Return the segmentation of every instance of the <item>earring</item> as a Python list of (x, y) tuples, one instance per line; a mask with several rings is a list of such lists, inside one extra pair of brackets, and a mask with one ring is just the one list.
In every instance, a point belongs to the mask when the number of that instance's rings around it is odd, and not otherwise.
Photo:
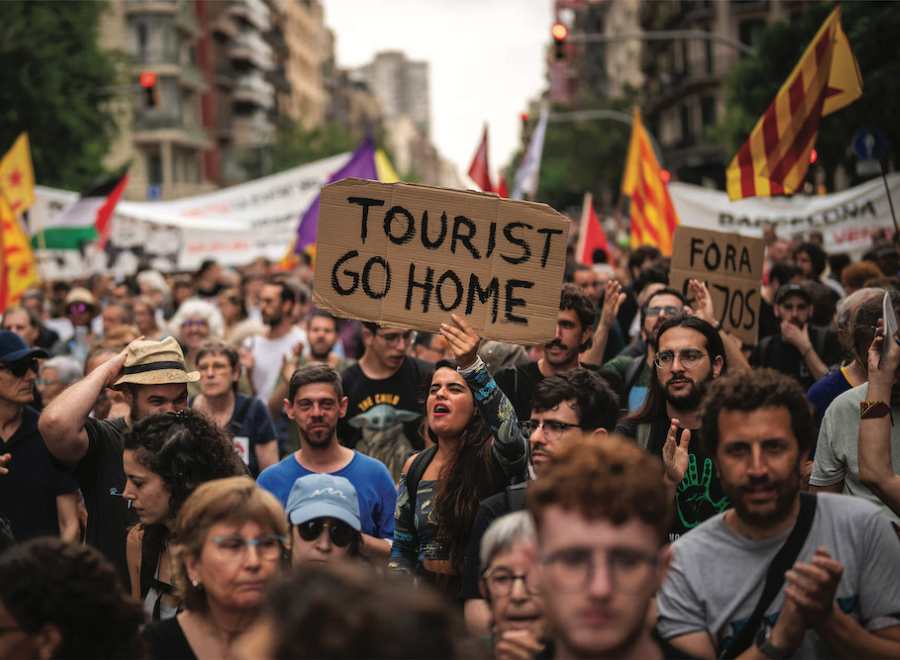
[(202, 588), (202, 585), (196, 580), (192, 580), (191, 584), (195, 589), (200, 588)]

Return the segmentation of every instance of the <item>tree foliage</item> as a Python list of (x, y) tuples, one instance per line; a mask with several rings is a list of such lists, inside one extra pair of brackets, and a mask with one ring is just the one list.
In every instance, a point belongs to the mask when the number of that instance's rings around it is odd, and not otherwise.
[(357, 142), (352, 135), (337, 124), (331, 123), (320, 127), (306, 128), (299, 122), (288, 116), (281, 116), (278, 121), (275, 144), (273, 152), (273, 170), (277, 172), (346, 152), (355, 150)]
[(101, 48), (98, 41), (99, 19), (107, 4), (93, 1), (52, 2), (45, 0), (7, 0), (0, 3), (0, 152), (7, 150), (21, 132), (28, 131), (36, 179), (39, 184), (77, 190), (88, 189), (106, 175), (102, 162), (117, 131), (114, 113), (106, 107), (109, 96), (103, 90), (119, 83), (119, 55)]
[[(863, 127), (872, 126), (879, 128), (888, 139), (887, 161), (897, 167), (900, 144), (900, 124), (896, 121), (900, 108), (900, 52), (895, 41), (900, 29), (900, 9), (895, 2), (854, 2), (842, 4), (842, 24), (861, 71), (865, 97), (821, 120), (816, 146), (821, 163), (830, 182), (837, 166), (841, 164), (854, 179), (856, 158), (850, 148), (854, 134)], [(729, 160), (746, 140), (759, 118), (766, 110), (834, 6), (830, 2), (812, 6), (787, 24), (782, 22), (772, 24), (761, 33), (757, 57), (744, 59), (726, 81), (726, 112), (710, 136), (727, 146)]]

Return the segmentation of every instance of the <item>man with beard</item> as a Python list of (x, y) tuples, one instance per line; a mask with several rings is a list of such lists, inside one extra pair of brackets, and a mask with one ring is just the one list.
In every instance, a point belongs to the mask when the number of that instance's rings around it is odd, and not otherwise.
[[(200, 380), (200, 372), (187, 372), (182, 351), (175, 338), (169, 337), (161, 342), (135, 340), (117, 355), (92, 371), (83, 379), (63, 391), (44, 409), (39, 422), (39, 428), (56, 467), (71, 473), (82, 490), (88, 514), (86, 541), (101, 551), (115, 564), (127, 588), (129, 584), (125, 544), (128, 528), (137, 523), (137, 517), (122, 496), (126, 480), (123, 464), (122, 436), (135, 423), (154, 414), (178, 412), (187, 408), (187, 383)], [(129, 416), (99, 421), (89, 416), (103, 390), (114, 387), (121, 390), (124, 400), (131, 407)]]
[[(590, 369), (577, 367), (566, 372), (547, 377), (536, 385), (531, 405), (531, 420), (519, 422), (519, 429), (529, 445), (529, 457), (535, 479), (539, 478), (546, 463), (556, 452), (587, 435), (601, 439), (607, 438), (615, 429), (619, 406), (617, 397), (602, 378)], [(492, 522), (509, 513), (521, 510), (525, 504), (525, 496), (529, 482), (506, 487), (505, 491), (486, 499), (480, 504), (472, 529), (467, 560), (459, 596), (465, 600), (464, 611), (469, 636), (477, 637), (488, 634), (490, 626), (490, 613), (488, 605), (479, 589), (480, 570), (480, 555), (483, 536)]]
[(312, 473), (325, 473), (346, 478), (357, 491), (363, 540), (360, 553), (374, 564), (384, 566), (390, 552), (390, 541), (393, 537), (395, 508), (397, 495), (393, 479), (385, 466), (379, 461), (341, 445), (337, 435), (337, 421), (347, 413), (348, 399), (344, 397), (340, 374), (323, 363), (311, 363), (299, 368), (290, 378), (289, 395), (283, 402), (289, 418), (295, 422), (299, 433), (301, 448), (262, 472), (257, 481), (258, 485), (273, 493), (285, 506), (295, 480)]
[(565, 284), (562, 289), (554, 339), (544, 345), (543, 355), (539, 360), (507, 368), (498, 372), (494, 377), (497, 384), (514, 406), (518, 420), (531, 419), (531, 400), (536, 385), (548, 376), (564, 373), (579, 366), (596, 371), (610, 386), (617, 396), (622, 401), (622, 380), (615, 372), (587, 364), (579, 364), (579, 354), (592, 346), (594, 309), (589, 296), (575, 284)]
[(727, 368), (723, 341), (713, 326), (696, 316), (680, 311), (672, 315), (660, 326), (657, 336), (657, 346), (646, 399), (639, 410), (625, 419), (616, 429), (625, 436), (633, 439), (652, 455), (663, 457), (666, 468), (666, 478), (674, 492), (676, 513), (670, 535), (672, 541), (727, 507), (728, 503), (714, 474), (711, 460), (695, 439), (701, 427), (699, 404), (709, 382), (725, 373)]
[[(859, 498), (799, 494), (801, 468), (815, 436), (810, 407), (796, 381), (773, 370), (763, 368), (750, 378), (734, 373), (710, 385), (702, 407), (703, 440), (734, 508), (708, 521), (672, 545), (674, 558), (669, 577), (658, 595), (658, 630), (673, 646), (699, 658), (734, 657), (747, 658), (900, 657), (900, 591), (896, 587), (895, 573), (900, 561), (900, 547), (887, 519), (874, 505)], [(794, 550), (783, 562), (790, 569), (776, 568), (767, 579), (771, 563), (789, 539)], [(772, 583), (768, 598), (763, 602), (764, 585)]]
[(811, 294), (807, 288), (798, 284), (785, 284), (780, 287), (775, 297), (775, 315), (781, 321), (780, 333), (763, 338), (753, 351), (749, 361), (752, 366), (770, 367), (795, 378), (806, 391), (826, 374), (828, 366), (838, 364), (841, 358), (840, 342), (835, 332), (828, 328), (809, 328), (810, 320), (813, 311)]
[(675, 289), (664, 287), (650, 294), (640, 309), (640, 334), (645, 347), (645, 353), (636, 357), (628, 355), (620, 355), (605, 363), (604, 367), (615, 372), (622, 378), (627, 399), (622, 401), (623, 404), (627, 403), (627, 411), (636, 412), (643, 403), (646, 396), (651, 368), (656, 351), (656, 336), (662, 324), (669, 316), (689, 309), (683, 295)]
[[(860, 403), (881, 399), (887, 401), (887, 397), (869, 395), (870, 384), (864, 383), (837, 396), (825, 412), (820, 429), (810, 481), (810, 489), (814, 492), (833, 492), (864, 498), (880, 506), (886, 516), (896, 524), (900, 524), (900, 517), (860, 480), (858, 442), (861, 419), (860, 414)], [(869, 320), (860, 324), (854, 331), (854, 338), (865, 352), (859, 352), (860, 361), (867, 374), (870, 367), (868, 363), (868, 348), (875, 336), (872, 328), (883, 315), (883, 295), (861, 305), (856, 316)], [(892, 449), (893, 472), (900, 473), (900, 427), (892, 424), (890, 433)], [(894, 383), (891, 388), (889, 400), (890, 416), (896, 411), (900, 416), (900, 384)], [(895, 311), (900, 310), (900, 294), (891, 291), (890, 298)]]
[(243, 345), (243, 357), (256, 397), (268, 402), (274, 388), (285, 357), (290, 358), (298, 345), (306, 345), (308, 333), (293, 324), (295, 308), (300, 304), (300, 293), (297, 287), (285, 280), (279, 280), (263, 286), (259, 297), (260, 309), (263, 323), (270, 327), (265, 332), (247, 338)]

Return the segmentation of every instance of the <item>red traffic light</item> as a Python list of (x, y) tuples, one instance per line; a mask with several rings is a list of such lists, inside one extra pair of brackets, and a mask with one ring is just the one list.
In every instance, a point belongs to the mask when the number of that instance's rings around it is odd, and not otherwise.
[(816, 162), (818, 156), (817, 151), (814, 147), (810, 152), (809, 160), (810, 164), (812, 164)]
[(148, 88), (153, 87), (157, 81), (157, 77), (155, 73), (147, 71), (141, 74), (140, 79), (140, 83), (142, 87)]
[(520, 118), (522, 122), (527, 122), (529, 118), (529, 113), (527, 112), (521, 112), (520, 114)]
[(664, 183), (668, 183), (671, 179), (671, 174), (668, 170), (664, 169), (660, 169), (659, 174), (660, 178)]
[(567, 37), (568, 31), (565, 25), (561, 23), (557, 23), (552, 26), (551, 33), (554, 39), (558, 41), (562, 41)]

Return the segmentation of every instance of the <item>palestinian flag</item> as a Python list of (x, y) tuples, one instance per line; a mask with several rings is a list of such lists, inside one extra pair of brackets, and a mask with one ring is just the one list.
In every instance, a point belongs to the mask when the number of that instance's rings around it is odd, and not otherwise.
[[(86, 192), (70, 207), (50, 220), (42, 229), (46, 248), (58, 250), (72, 250), (81, 249), (85, 243), (98, 242), (100, 249), (104, 248), (112, 228), (112, 216), (117, 203), (128, 181), (128, 173), (108, 181)], [(40, 237), (36, 235), (32, 239), (33, 247), (43, 247), (40, 242)]]

